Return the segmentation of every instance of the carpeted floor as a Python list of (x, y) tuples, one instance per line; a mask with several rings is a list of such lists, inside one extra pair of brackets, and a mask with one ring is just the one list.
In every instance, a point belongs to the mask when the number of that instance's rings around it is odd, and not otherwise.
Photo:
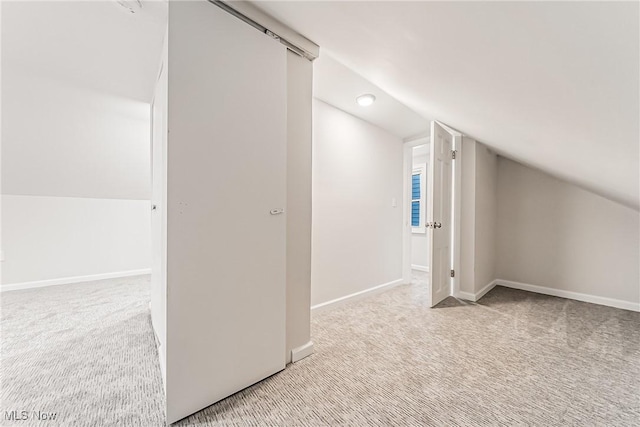
[[(386, 292), (314, 316), (312, 330), (316, 353), (266, 380), (177, 423), (181, 426), (280, 425), (292, 426), (359, 425), (531, 425), (624, 426), (640, 425), (640, 314), (632, 312), (497, 287), (475, 305), (449, 298), (433, 310), (423, 304), (427, 284), (418, 275), (414, 284), (400, 286)], [(159, 426), (164, 424), (162, 387), (148, 311), (148, 276), (4, 293), (2, 297), (1, 399), (1, 425)], [(5, 410), (29, 411), (29, 421), (7, 421)], [(36, 422), (33, 411), (56, 412), (56, 420)]]

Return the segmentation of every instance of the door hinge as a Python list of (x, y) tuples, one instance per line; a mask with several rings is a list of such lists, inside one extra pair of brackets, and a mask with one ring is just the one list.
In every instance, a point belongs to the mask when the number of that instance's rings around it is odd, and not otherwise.
[(452, 159), (456, 159), (457, 150), (453, 150), (452, 149), (451, 154)]
[(452, 270), (450, 270), (450, 275), (452, 278), (455, 277), (455, 272), (452, 268)]

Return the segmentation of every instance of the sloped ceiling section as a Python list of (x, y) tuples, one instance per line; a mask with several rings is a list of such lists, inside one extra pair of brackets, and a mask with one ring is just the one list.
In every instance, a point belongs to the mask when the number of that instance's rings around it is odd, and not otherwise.
[(2, 65), (20, 71), (34, 73), (80, 86), (147, 103), (151, 102), (158, 71), (160, 54), (167, 23), (167, 3), (163, 1), (142, 1), (143, 7), (135, 13), (131, 13), (114, 0), (101, 1), (2, 1)]
[(167, 3), (160, 1), (144, 1), (142, 9), (133, 14), (114, 1), (2, 1), (0, 25), (2, 78), (0, 91), (2, 95), (2, 193), (16, 195), (129, 199), (148, 199), (150, 190), (149, 131), (150, 105), (160, 63), (161, 50), (167, 26)]
[(435, 118), (485, 143), (501, 154), (639, 210), (640, 203), (640, 105), (640, 59), (639, 4), (634, 2), (279, 2), (259, 2), (255, 5), (321, 46), (323, 50), (424, 117)]
[[(313, 96), (346, 112), (371, 123), (403, 139), (429, 133), (429, 121), (410, 109), (369, 81), (334, 59), (328, 54), (324, 53), (313, 62)], [(365, 107), (358, 105), (356, 98), (364, 94), (373, 94), (376, 98), (374, 104)]]

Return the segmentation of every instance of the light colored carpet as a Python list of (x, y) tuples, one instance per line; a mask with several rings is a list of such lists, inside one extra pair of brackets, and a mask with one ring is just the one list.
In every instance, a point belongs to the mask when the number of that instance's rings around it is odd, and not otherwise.
[[(527, 425), (625, 426), (640, 425), (640, 314), (626, 311), (497, 287), (476, 304), (449, 299), (433, 310), (424, 306), (425, 282), (419, 279), (414, 283), (314, 316), (312, 330), (316, 353), (266, 380), (179, 422), (179, 426), (276, 425), (296, 426), (355, 425)], [(164, 423), (161, 383), (148, 312), (148, 277), (5, 293), (2, 297), (2, 419), (6, 409), (57, 411), (57, 421), (38, 424), (7, 423), (11, 425), (121, 425), (158, 426)]]
[[(159, 426), (164, 424), (164, 396), (149, 312), (149, 276), (118, 279), (1, 293), (1, 380), (0, 425), (40, 426)], [(29, 421), (8, 422), (5, 417), (5, 410), (29, 411)], [(32, 411), (57, 412), (56, 420), (37, 422)]]

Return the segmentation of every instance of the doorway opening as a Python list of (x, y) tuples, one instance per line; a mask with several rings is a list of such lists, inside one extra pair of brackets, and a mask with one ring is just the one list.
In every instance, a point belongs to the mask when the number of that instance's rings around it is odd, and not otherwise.
[(459, 279), (460, 251), (460, 227), (462, 134), (438, 122), (432, 122), (430, 135), (404, 141), (404, 180), (403, 277), (404, 282), (428, 287), (427, 292), (428, 304), (433, 307), (448, 296), (456, 296), (459, 288)]
[(429, 145), (423, 142), (422, 144), (411, 147), (410, 190), (409, 201), (410, 199), (410, 216), (409, 221), (411, 236), (410, 255), (411, 281), (421, 283), (427, 281), (427, 274), (429, 271), (429, 244), (426, 223), (427, 191), (427, 182), (429, 159)]
[(403, 225), (403, 277), (404, 283), (412, 283), (418, 286), (428, 286), (428, 275), (430, 267), (429, 246), (429, 235), (427, 227), (428, 187), (430, 152), (430, 136), (422, 136), (409, 140), (405, 140), (404, 146), (403, 189), (404, 200)]

